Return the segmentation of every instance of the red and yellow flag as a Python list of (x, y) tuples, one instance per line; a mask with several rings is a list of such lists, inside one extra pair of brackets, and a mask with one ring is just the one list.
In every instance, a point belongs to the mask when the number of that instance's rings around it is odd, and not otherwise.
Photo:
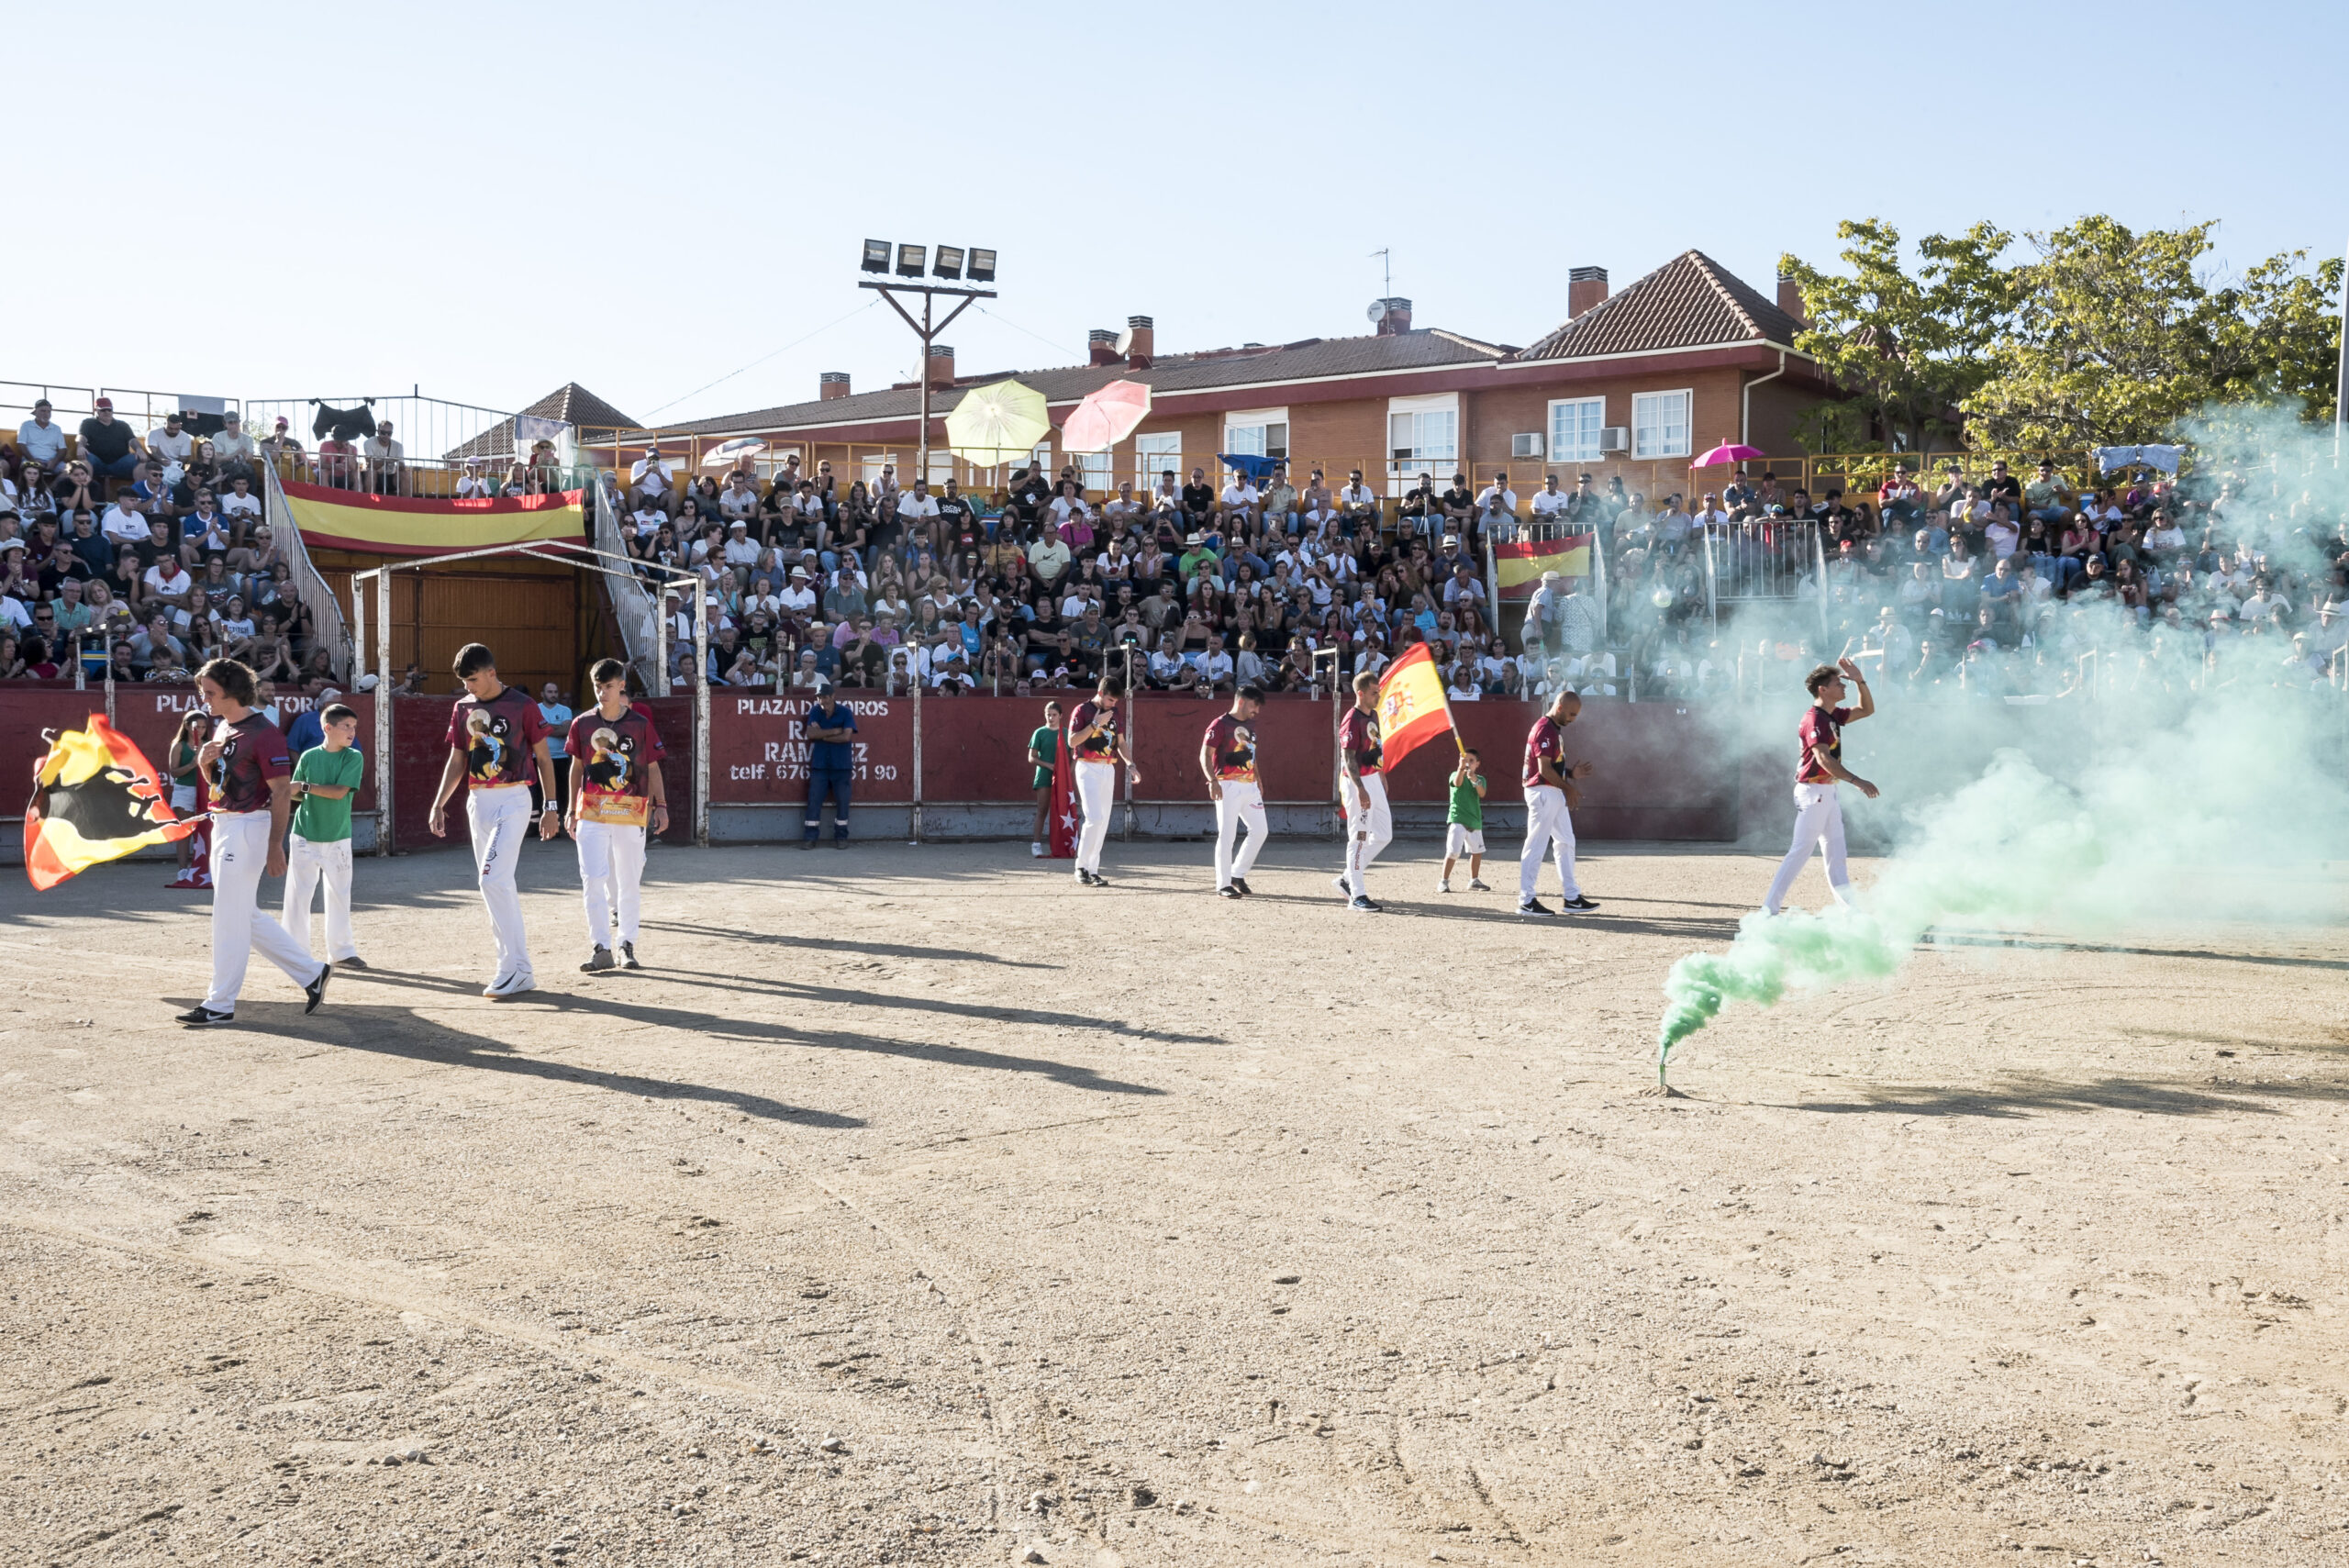
[(1493, 544), (1497, 593), (1501, 599), (1530, 599), (1544, 572), (1556, 571), (1563, 577), (1584, 577), (1591, 574), (1590, 551), (1594, 535), (1585, 532), (1553, 539), (1516, 541)]
[(37, 891), (45, 891), (91, 866), (125, 856), (143, 847), (174, 841), (196, 830), (200, 820), (175, 818), (155, 773), (134, 742), (113, 728), (102, 715), (93, 714), (84, 729), (57, 734), (37, 767), (34, 793), (24, 816), (24, 858), (28, 878)]
[(582, 490), (495, 499), (427, 499), (393, 496), (288, 482), (283, 485), (288, 510), (307, 545), (376, 553), (428, 555), (548, 539), (580, 540), (587, 531)]
[(1452, 731), (1453, 726), (1442, 677), (1435, 663), (1431, 645), (1420, 641), (1397, 659), (1383, 674), (1379, 694), (1381, 770), (1390, 772), (1405, 755), (1424, 742)]

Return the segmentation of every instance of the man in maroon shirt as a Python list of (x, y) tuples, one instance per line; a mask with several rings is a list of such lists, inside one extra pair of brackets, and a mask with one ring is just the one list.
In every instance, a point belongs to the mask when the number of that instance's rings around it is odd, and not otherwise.
[(199, 691), (217, 721), (196, 761), (210, 783), (213, 974), (204, 1003), (177, 1018), (184, 1026), (198, 1028), (231, 1024), (252, 950), (257, 947), (306, 993), (305, 1013), (315, 1011), (323, 999), (332, 965), (320, 962), (275, 919), (257, 909), (257, 895), (262, 876), (283, 877), (285, 871), (285, 836), (290, 821), (292, 762), (283, 735), (267, 717), (251, 707), (258, 687), (252, 670), (233, 660), (214, 659), (196, 673)]
[(1341, 894), (1348, 896), (1350, 909), (1358, 912), (1378, 912), (1384, 907), (1367, 897), (1364, 880), (1367, 867), (1393, 839), (1392, 820), (1381, 767), (1382, 748), (1377, 711), (1379, 677), (1367, 670), (1353, 677), (1354, 705), (1344, 714), (1340, 725), (1341, 795), (1346, 810), (1349, 842), (1347, 868), (1334, 882)]
[[(607, 657), (590, 671), (598, 704), (570, 722), (565, 743), (573, 762), (566, 825), (576, 844), (593, 952), (581, 968), (586, 973), (642, 968), (632, 948), (639, 933), (640, 884), (646, 856), (646, 829), (666, 831), (668, 816), (660, 764), (666, 752), (650, 714), (628, 702), (625, 664)], [(616, 961), (611, 948), (616, 926), (621, 959)]]
[[(1823, 843), (1831, 894), (1839, 906), (1852, 905), (1837, 782), (1849, 782), (1869, 798), (1877, 797), (1877, 786), (1847, 771), (1841, 759), (1841, 730), (1845, 724), (1870, 717), (1875, 711), (1872, 695), (1858, 667), (1847, 658), (1833, 665), (1818, 665), (1805, 679), (1813, 699), (1798, 726), (1799, 756), (1794, 793), (1798, 812), (1791, 847), (1773, 880), (1764, 904), (1764, 914), (1775, 917), (1814, 848)], [(1859, 688), (1858, 707), (1842, 707), (1846, 678)]]
[(518, 851), (530, 813), (530, 782), (535, 773), (545, 802), (538, 828), (540, 839), (549, 840), (560, 830), (562, 811), (543, 715), (526, 693), (502, 684), (490, 650), (477, 642), (460, 649), (453, 670), (468, 694), (454, 705), (445, 740), (450, 750), (428, 823), (435, 837), (446, 837), (446, 806), (461, 782), (468, 787), (467, 813), (482, 897), (490, 918), (495, 951), (495, 975), (482, 995), (499, 1000), (534, 989), (535, 982), (515, 876)]
[[(1258, 776), (1254, 722), (1262, 708), (1264, 692), (1252, 684), (1240, 686), (1230, 711), (1211, 721), (1203, 737), (1199, 761), (1217, 813), (1218, 837), (1215, 864), (1218, 895), (1229, 898), (1245, 897), (1250, 892), (1246, 880), (1268, 831)], [(1236, 857), (1234, 851), (1243, 825), (1247, 833)]]
[(1100, 858), (1108, 828), (1120, 761), (1140, 780), (1119, 725), (1119, 710), (1125, 690), (1119, 678), (1105, 674), (1099, 680), (1093, 698), (1077, 705), (1069, 720), (1067, 733), (1083, 819), (1076, 857), (1075, 876), (1081, 885), (1108, 886), (1099, 873)]
[(1562, 908), (1570, 913), (1589, 913), (1599, 906), (1581, 894), (1575, 873), (1575, 841), (1569, 812), (1581, 799), (1576, 782), (1590, 775), (1594, 767), (1587, 760), (1569, 766), (1564, 763), (1564, 732), (1579, 717), (1581, 699), (1570, 687), (1558, 693), (1548, 710), (1531, 728), (1525, 748), (1521, 782), (1527, 814), (1526, 838), (1520, 862), (1519, 914), (1548, 917), (1553, 913), (1536, 897), (1541, 864), (1553, 844), (1561, 882)]

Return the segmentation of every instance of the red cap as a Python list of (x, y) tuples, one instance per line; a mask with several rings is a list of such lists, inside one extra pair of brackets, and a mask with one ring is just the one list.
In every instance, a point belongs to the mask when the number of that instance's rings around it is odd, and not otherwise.
[(95, 400), (94, 408), (111, 410), (114, 406), (111, 399), (103, 395)]

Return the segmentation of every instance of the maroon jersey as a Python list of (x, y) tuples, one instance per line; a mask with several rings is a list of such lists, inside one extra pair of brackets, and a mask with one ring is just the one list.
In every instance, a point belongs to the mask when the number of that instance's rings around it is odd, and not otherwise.
[(1362, 776), (1376, 775), (1380, 771), (1381, 741), (1376, 715), (1356, 706), (1346, 710), (1340, 724), (1339, 741), (1341, 750), (1353, 758)]
[(449, 747), (464, 751), (469, 787), (488, 788), (530, 784), (535, 776), (532, 752), (549, 731), (537, 703), (518, 688), (507, 685), (485, 704), (467, 695), (455, 703), (446, 738)]
[(633, 705), (618, 718), (607, 718), (596, 708), (575, 717), (566, 731), (566, 750), (579, 781), (579, 819), (624, 826), (645, 827), (651, 816), (650, 765), (665, 760), (665, 750), (649, 714)]
[(217, 722), (211, 738), (226, 741), (209, 778), (213, 810), (227, 813), (244, 813), (269, 809), (272, 797), (270, 781), (291, 776), (292, 762), (284, 735), (263, 714), (255, 710), (240, 720)]
[[(1068, 730), (1073, 752), (1078, 760), (1097, 762), (1115, 761), (1118, 712), (1088, 700), (1079, 704), (1072, 714)], [(1101, 726), (1101, 732), (1079, 743), (1074, 738), (1096, 723)]]
[(1807, 709), (1798, 729), (1801, 749), (1797, 775), (1798, 784), (1832, 784), (1836, 778), (1819, 764), (1814, 751), (1820, 747), (1840, 763), (1841, 758), (1841, 728), (1850, 719), (1851, 708), (1823, 709), (1815, 704)]
[(1227, 712), (1215, 718), (1207, 728), (1205, 740), (1219, 780), (1233, 782), (1257, 783), (1256, 747), (1252, 726)]
[(1564, 728), (1545, 712), (1531, 728), (1526, 742), (1521, 777), (1522, 788), (1531, 789), (1544, 784), (1540, 764), (1546, 759), (1563, 775), (1563, 740)]

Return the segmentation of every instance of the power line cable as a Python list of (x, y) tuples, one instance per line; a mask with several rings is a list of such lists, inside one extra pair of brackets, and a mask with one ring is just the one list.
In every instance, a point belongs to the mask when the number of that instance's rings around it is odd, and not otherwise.
[(879, 304), (877, 297), (863, 306), (717, 379), (649, 411), (648, 418), (690, 399), (809, 341)]

